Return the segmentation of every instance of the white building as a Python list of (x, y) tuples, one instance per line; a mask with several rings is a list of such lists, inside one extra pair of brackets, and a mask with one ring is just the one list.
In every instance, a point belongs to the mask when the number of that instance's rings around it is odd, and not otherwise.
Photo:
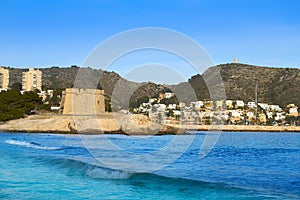
[(247, 106), (250, 108), (256, 108), (257, 106), (255, 102), (248, 102)]
[(54, 91), (52, 90), (47, 90), (47, 93), (50, 98), (54, 97), (53, 96)]
[(298, 107), (296, 106), (292, 107), (290, 107), (289, 110), (289, 115), (291, 115), (297, 117), (298, 115)]
[(146, 108), (151, 107), (151, 104), (149, 103), (142, 103), (142, 107), (148, 107)]
[(199, 109), (204, 107), (204, 105), (203, 101), (196, 101), (195, 104), (195, 109)]
[(244, 108), (245, 104), (244, 105), (244, 101), (240, 100), (236, 100), (236, 106), (239, 108)]
[(185, 103), (181, 102), (179, 102), (179, 108), (184, 108), (185, 107)]
[(217, 109), (218, 108), (219, 110), (219, 108), (223, 108), (224, 101), (222, 100), (219, 100), (215, 101), (215, 105)]
[(274, 118), (276, 121), (285, 120), (285, 115), (284, 117), (283, 113), (281, 113), (277, 112), (275, 118)]
[(226, 99), (225, 104), (228, 109), (232, 109), (233, 107), (233, 101), (231, 100), (227, 100)]
[(213, 101), (205, 101), (204, 104), (204, 106), (206, 109), (213, 110), (214, 106)]
[(222, 113), (221, 115), (221, 119), (226, 120), (228, 120), (229, 119), (229, 115), (225, 113)]
[(175, 116), (180, 116), (181, 115), (181, 111), (177, 110), (174, 110), (173, 112)]
[(153, 103), (157, 101), (157, 98), (150, 98), (149, 101), (149, 103)]
[(267, 116), (268, 119), (272, 119), (273, 117), (273, 112), (266, 112)]
[(156, 104), (157, 106), (157, 111), (160, 112), (165, 112), (166, 109), (166, 105), (164, 104)]
[(176, 104), (169, 104), (167, 108), (171, 110), (175, 110), (176, 108)]
[(260, 108), (264, 110), (269, 110), (270, 106), (266, 103), (258, 103), (258, 106), (262, 107)]
[(60, 107), (61, 106), (52, 106), (49, 108), (53, 111), (59, 111)]
[(254, 113), (250, 111), (249, 110), (246, 114), (247, 117), (250, 118), (254, 118)]
[(38, 94), (40, 98), (41, 96), (43, 102), (44, 101), (45, 101), (47, 97), (47, 95), (46, 91), (40, 91)]
[(270, 110), (278, 112), (281, 112), (282, 111), (282, 107), (281, 109), (279, 105), (270, 105), (269, 108), (270, 106)]
[(230, 110), (231, 116), (234, 117), (241, 117), (241, 112), (238, 110)]
[(174, 97), (174, 93), (172, 93), (168, 92), (164, 94), (164, 98), (168, 99)]

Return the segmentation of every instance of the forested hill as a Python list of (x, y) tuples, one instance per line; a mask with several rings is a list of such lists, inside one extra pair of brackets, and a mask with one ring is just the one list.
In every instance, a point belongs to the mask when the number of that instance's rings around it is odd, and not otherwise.
[[(258, 101), (273, 104), (278, 104), (283, 106), (289, 103), (294, 103), (300, 106), (300, 70), (297, 68), (276, 68), (264, 67), (242, 64), (224, 64), (213, 67), (207, 70), (206, 73), (217, 67), (223, 80), (226, 92), (227, 99), (238, 99), (252, 102), (255, 98), (255, 88), (257, 83), (258, 89)], [(173, 91), (179, 92), (186, 95), (185, 101), (191, 100), (187, 88), (192, 86), (198, 99), (209, 99), (208, 91), (205, 83), (201, 75), (196, 75), (190, 78), (187, 82), (169, 86), (149, 82), (145, 83), (136, 83), (128, 81), (119, 76), (117, 73), (88, 68), (85, 68), (85, 73), (92, 74), (96, 77), (101, 77), (99, 84), (99, 88), (103, 88), (107, 96), (111, 96), (117, 84), (119, 93), (121, 98), (131, 95), (131, 91), (136, 90), (131, 97), (132, 102), (136, 101), (141, 98), (146, 97), (157, 96), (160, 92)], [(73, 87), (79, 67), (73, 66), (66, 68), (60, 68), (56, 67), (48, 68), (41, 68), (43, 75), (43, 89), (63, 89), (69, 87)], [(22, 80), (22, 73), (25, 69), (10, 68), (10, 88), (20, 84)], [(120, 105), (122, 100), (117, 100)]]

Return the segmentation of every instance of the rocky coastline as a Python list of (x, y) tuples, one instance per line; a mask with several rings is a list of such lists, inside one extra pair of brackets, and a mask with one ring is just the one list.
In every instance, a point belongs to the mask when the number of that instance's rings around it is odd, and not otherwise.
[(219, 131), (242, 132), (300, 132), (300, 126), (269, 126), (247, 125), (222, 125), (224, 126), (216, 125), (189, 125), (169, 124), (161, 125), (151, 122), (145, 115), (123, 115), (119, 114), (115, 115), (111, 114), (106, 114), (101, 116), (77, 116), (55, 115), (34, 115), (25, 117), (25, 118), (13, 120), (0, 124), (0, 131), (7, 132), (19, 132), (42, 133), (74, 134), (114, 134), (137, 135), (151, 135), (174, 134), (190, 134), (191, 131)]

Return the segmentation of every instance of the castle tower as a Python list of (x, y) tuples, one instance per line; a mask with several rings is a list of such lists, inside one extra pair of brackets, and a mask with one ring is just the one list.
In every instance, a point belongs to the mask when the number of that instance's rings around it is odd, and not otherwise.
[(67, 88), (62, 94), (62, 98), (59, 112), (63, 114), (70, 115), (97, 115), (105, 113), (105, 111), (104, 90), (92, 89)]
[(41, 90), (42, 88), (42, 72), (39, 70), (34, 70), (33, 68), (29, 68), (29, 71), (25, 72), (23, 72), (22, 83), (22, 90), (25, 91), (32, 91), (38, 89), (36, 90)]
[(236, 58), (234, 58), (234, 64), (238, 64), (238, 59)]
[(2, 67), (0, 67), (0, 91), (5, 90), (9, 89), (8, 88), (9, 82), (9, 70)]

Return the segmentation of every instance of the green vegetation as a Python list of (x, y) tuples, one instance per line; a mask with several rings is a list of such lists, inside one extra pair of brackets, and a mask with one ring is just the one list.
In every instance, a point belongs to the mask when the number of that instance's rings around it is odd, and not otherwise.
[(53, 91), (53, 95), (50, 99), (49, 96), (47, 97), (46, 102), (48, 101), (50, 106), (59, 106), (61, 101), (61, 97), (60, 97), (62, 94), (63, 89), (59, 88), (55, 89)]
[(20, 82), (17, 82), (13, 83), (11, 88), (15, 90), (20, 91), (22, 90), (22, 84)]
[(160, 100), (160, 103), (163, 104), (167, 105), (172, 104), (178, 104), (179, 102), (176, 96), (174, 96), (170, 98), (164, 98)]
[(294, 117), (296, 116), (287, 116), (285, 120), (287, 124), (294, 125), (295, 125), (299, 126), (300, 124), (300, 116)]
[(14, 119), (21, 118), (26, 114), (30, 114), (32, 112), (30, 111), (41, 109), (43, 108), (43, 104), (41, 99), (37, 94), (36, 92), (26, 92), (23, 94), (16, 90), (8, 90), (10, 91), (2, 92), (0, 94), (0, 121), (6, 121)]
[(149, 101), (149, 97), (147, 96), (144, 96), (140, 97), (134, 101), (130, 101), (129, 107), (132, 108), (137, 108), (143, 103), (147, 103)]

